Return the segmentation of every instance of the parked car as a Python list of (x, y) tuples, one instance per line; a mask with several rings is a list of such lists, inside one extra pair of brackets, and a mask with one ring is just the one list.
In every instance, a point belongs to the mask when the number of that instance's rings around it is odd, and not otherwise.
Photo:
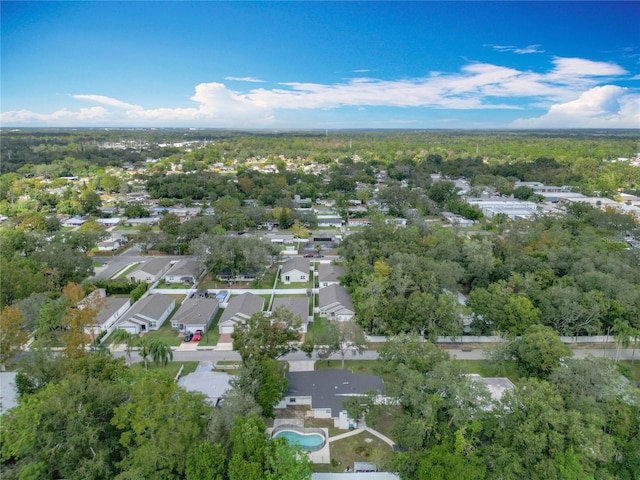
[(324, 255), (320, 254), (316, 254), (315, 257), (316, 258), (324, 258)]
[(201, 339), (201, 334), (195, 333), (193, 336), (192, 341), (195, 342), (199, 342)]
[(192, 335), (191, 333), (186, 333), (188, 334), (185, 334), (184, 338), (184, 342), (189, 342), (191, 341), (193, 336)]
[(195, 331), (195, 334), (201, 336), (202, 336), (204, 332), (203, 331), (202, 329), (199, 329)]
[(313, 258), (314, 256), (314, 254), (310, 253), (308, 254), (306, 254), (302, 257), (307, 258)]

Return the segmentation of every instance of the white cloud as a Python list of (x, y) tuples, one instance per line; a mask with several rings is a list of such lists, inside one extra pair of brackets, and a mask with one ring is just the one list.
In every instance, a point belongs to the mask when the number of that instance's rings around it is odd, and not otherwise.
[(545, 115), (536, 118), (515, 120), (512, 126), (519, 128), (638, 128), (640, 124), (640, 94), (630, 94), (627, 89), (613, 85), (606, 85), (593, 88), (583, 93), (576, 99), (569, 102), (553, 105)]
[(92, 107), (90, 108), (81, 108), (79, 111), (75, 112), (64, 109), (48, 114), (37, 113), (27, 110), (23, 110), (4, 112), (0, 115), (0, 124), (5, 125), (10, 125), (34, 122), (55, 125), (64, 125), (75, 126), (86, 123), (92, 123), (108, 118), (108, 111), (102, 107)]
[(548, 78), (570, 79), (576, 77), (613, 76), (623, 75), (629, 72), (616, 64), (608, 62), (599, 62), (578, 58), (571, 58), (555, 57), (553, 61), (555, 67)]
[(88, 95), (76, 94), (70, 96), (77, 100), (83, 100), (95, 103), (97, 103), (118, 108), (132, 109), (141, 107), (130, 104), (116, 99), (101, 95)]
[(540, 49), (540, 45), (530, 45), (523, 48), (512, 46), (492, 45), (488, 45), (498, 51), (503, 52), (511, 52), (519, 54), (544, 53), (544, 50)]
[[(1, 120), (5, 125), (37, 123), (45, 125), (72, 124), (129, 125), (173, 125), (239, 127), (291, 126), (278, 123), (279, 114), (288, 111), (320, 109), (327, 110), (345, 107), (363, 108), (376, 107), (410, 107), (457, 110), (505, 109), (548, 109), (549, 113), (537, 119), (521, 120), (543, 127), (545, 121), (560, 127), (572, 127), (588, 123), (626, 123), (638, 99), (620, 87), (608, 85), (599, 89), (598, 84), (628, 73), (615, 63), (590, 61), (585, 59), (554, 57), (550, 70), (540, 73), (480, 62), (468, 63), (456, 72), (433, 72), (422, 78), (387, 80), (363, 77), (350, 79), (334, 84), (290, 82), (280, 84), (275, 88), (256, 87), (238, 91), (220, 82), (199, 83), (190, 99), (194, 103), (188, 106), (147, 108), (102, 95), (88, 94), (70, 95), (76, 100), (102, 105), (73, 112), (66, 109), (48, 114), (36, 113), (24, 110), (3, 113)], [(260, 82), (252, 77), (227, 77), (227, 79)]]
[(226, 79), (224, 80), (231, 81), (237, 81), (255, 83), (264, 83), (264, 81), (260, 79), (253, 77), (237, 77), (229, 76), (224, 78)]

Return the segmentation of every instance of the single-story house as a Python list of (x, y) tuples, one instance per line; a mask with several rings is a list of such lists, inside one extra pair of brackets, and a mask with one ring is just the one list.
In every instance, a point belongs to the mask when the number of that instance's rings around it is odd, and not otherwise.
[(310, 320), (309, 311), (309, 302), (308, 297), (300, 297), (276, 296), (273, 301), (272, 310), (274, 310), (279, 307), (284, 307), (296, 316), (300, 318), (301, 324), (299, 330), (302, 334), (307, 332), (307, 325)]
[(81, 226), (86, 222), (86, 218), (85, 218), (78, 216), (74, 216), (76, 217), (71, 217), (66, 220), (62, 222), (62, 226), (67, 227), (77, 227)]
[(348, 222), (348, 226), (353, 227), (364, 226), (368, 226), (372, 224), (371, 220), (370, 219), (365, 217), (366, 218), (349, 218)]
[(349, 370), (335, 369), (323, 369), (314, 371), (298, 372), (289, 372), (285, 374), (288, 380), (288, 389), (284, 398), (275, 408), (282, 408), (298, 405), (308, 405), (316, 418), (332, 418), (337, 428), (347, 428), (354, 423), (349, 421), (342, 405), (343, 400), (349, 397), (358, 396), (363, 396), (372, 391), (380, 395), (382, 394), (383, 383), (381, 378), (374, 375), (353, 373)]
[(349, 321), (354, 317), (355, 313), (350, 293), (341, 285), (337, 284), (333, 284), (319, 290), (319, 302), (320, 316), (339, 322)]
[(200, 296), (193, 296), (195, 297), (185, 299), (180, 307), (172, 318), (171, 323), (172, 328), (185, 333), (193, 333), (197, 330), (207, 331), (219, 308), (219, 300), (215, 298), (204, 297)]
[(124, 224), (128, 226), (139, 226), (145, 224), (151, 226), (155, 225), (159, 223), (159, 217), (144, 217), (142, 218), (128, 218), (123, 221)]
[(184, 387), (187, 391), (203, 393), (206, 396), (209, 403), (213, 406), (217, 407), (221, 405), (224, 395), (231, 387), (231, 381), (234, 377), (224, 372), (202, 371), (196, 371), (180, 378), (178, 382), (179, 386)]
[(175, 308), (175, 300), (171, 296), (160, 294), (153, 294), (145, 297), (136, 302), (131, 309), (126, 312), (114, 325), (114, 329), (122, 329), (127, 331), (132, 334), (137, 334), (159, 329)]
[(317, 219), (318, 227), (328, 227), (341, 228), (344, 223), (343, 219), (339, 216), (331, 215), (317, 215)]
[(310, 278), (310, 262), (309, 258), (295, 257), (286, 261), (282, 266), (280, 277), (282, 282), (287, 285), (291, 283), (302, 283), (307, 282)]
[(477, 374), (469, 374), (469, 377), (474, 381), (484, 384), (487, 388), (491, 396), (491, 399), (494, 404), (498, 404), (506, 392), (515, 388), (515, 386), (507, 377), (483, 377)]
[(114, 251), (121, 247), (122, 245), (120, 240), (116, 240), (110, 239), (111, 240), (107, 240), (100, 242), (98, 242), (97, 245), (98, 251)]
[(203, 269), (202, 268), (200, 262), (194, 259), (181, 259), (172, 266), (167, 272), (164, 277), (165, 283), (182, 283), (195, 284)]
[(291, 234), (275, 234), (269, 233), (271, 234), (266, 234), (264, 238), (268, 240), (272, 243), (277, 244), (292, 245), (296, 242), (296, 237)]
[(101, 218), (96, 220), (97, 223), (107, 228), (112, 227), (114, 227), (120, 224), (122, 220), (122, 218), (118, 217), (113, 217), (111, 218)]
[(98, 336), (101, 331), (110, 331), (111, 328), (131, 306), (131, 302), (129, 297), (119, 297), (112, 296), (104, 298), (104, 302), (96, 316), (92, 325), (88, 325), (84, 327), (85, 334)]
[(262, 311), (264, 307), (264, 298), (260, 296), (250, 293), (245, 293), (240, 295), (231, 297), (218, 323), (220, 334), (229, 334), (233, 333), (236, 323), (243, 323), (255, 313)]
[(128, 274), (130, 281), (140, 281), (149, 283), (153, 283), (161, 279), (164, 274), (168, 271), (171, 266), (171, 262), (165, 258), (154, 258), (141, 264), (134, 270)]
[(340, 283), (339, 277), (345, 275), (346, 271), (344, 267), (340, 265), (330, 264), (324, 263), (320, 263), (318, 271), (318, 275), (319, 287), (322, 288), (327, 287), (331, 285)]

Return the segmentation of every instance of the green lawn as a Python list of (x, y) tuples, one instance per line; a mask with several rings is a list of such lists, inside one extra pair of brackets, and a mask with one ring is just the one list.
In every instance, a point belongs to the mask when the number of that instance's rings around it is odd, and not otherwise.
[[(165, 368), (159, 365), (155, 365), (152, 361), (148, 363), (148, 370), (153, 371), (162, 371), (167, 373), (171, 378), (175, 378), (178, 372), (182, 365), (184, 365), (184, 368), (181, 374), (181, 378), (186, 375), (195, 371), (199, 361), (184, 361), (180, 362), (174, 361), (170, 361)], [(135, 369), (144, 369), (144, 366), (142, 362), (133, 364), (130, 368)]]
[(122, 273), (118, 274), (115, 278), (126, 278), (126, 275), (137, 268), (139, 264), (138, 263), (134, 263), (125, 269)]
[(375, 462), (381, 471), (390, 465), (390, 458), (393, 453), (391, 447), (377, 437), (367, 432), (363, 432), (329, 444), (331, 453), (332, 464), (314, 464), (313, 468), (315, 472), (344, 472), (345, 468), (350, 467), (353, 471), (354, 462)]
[(307, 339), (313, 340), (314, 335), (319, 335), (325, 332), (330, 322), (325, 318), (323, 318), (316, 314), (314, 317), (314, 321), (309, 324), (308, 329), (306, 336)]
[[(356, 373), (377, 375), (376, 369), (381, 363), (379, 360), (357, 360), (357, 355), (354, 360), (350, 353), (345, 357), (345, 370), (349, 370)], [(342, 369), (342, 364), (341, 360), (317, 360), (315, 363), (315, 370), (328, 369)]]
[(189, 284), (176, 283), (172, 283), (166, 284), (162, 279), (156, 288), (161, 289), (168, 289), (183, 290), (193, 288), (193, 285)]
[(210, 275), (207, 275), (203, 281), (199, 284), (198, 288), (209, 289), (230, 289), (237, 288), (268, 289), (273, 288), (277, 272), (277, 265), (272, 265), (262, 278), (249, 282), (234, 282), (230, 288), (228, 282), (215, 279)]
[(516, 367), (516, 362), (507, 362), (503, 367), (499, 367), (487, 360), (455, 360), (462, 368), (464, 373), (478, 374), (484, 377), (508, 377), (512, 382), (517, 383), (521, 377), (521, 376)]

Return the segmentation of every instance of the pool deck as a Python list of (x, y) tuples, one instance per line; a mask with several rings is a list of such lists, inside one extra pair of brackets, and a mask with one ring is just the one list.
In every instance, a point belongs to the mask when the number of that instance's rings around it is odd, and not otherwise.
[[(330, 441), (328, 429), (322, 427), (326, 440), (322, 448), (316, 451), (309, 451), (307, 452), (312, 463), (323, 464), (329, 464), (331, 460), (330, 451)], [(271, 438), (272, 431), (277, 427), (285, 425), (290, 425), (301, 429), (305, 428), (303, 419), (276, 419), (274, 422), (274, 428), (267, 428), (267, 433)]]

